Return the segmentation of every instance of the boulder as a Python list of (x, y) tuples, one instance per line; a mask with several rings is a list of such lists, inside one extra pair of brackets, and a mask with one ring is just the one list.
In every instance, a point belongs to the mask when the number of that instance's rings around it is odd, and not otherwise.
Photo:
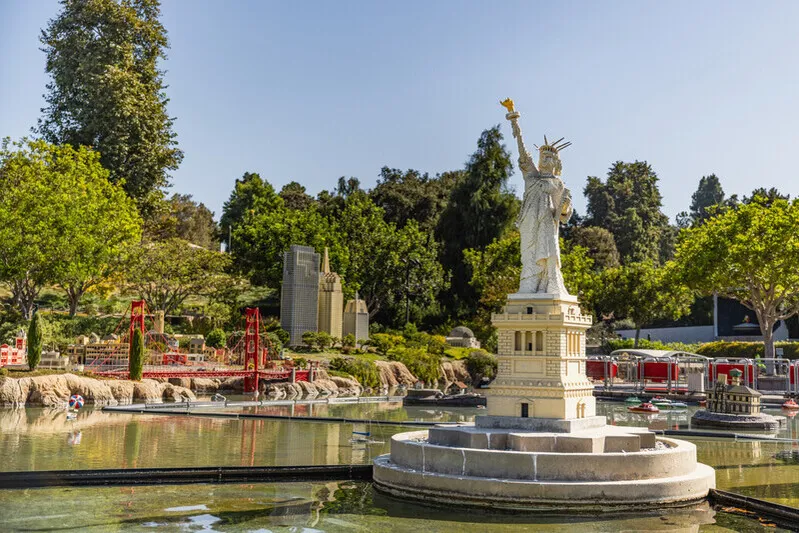
[(415, 384), (418, 380), (407, 368), (403, 363), (392, 361), (374, 361), (379, 373), (382, 386), (392, 389), (400, 385), (411, 386)]

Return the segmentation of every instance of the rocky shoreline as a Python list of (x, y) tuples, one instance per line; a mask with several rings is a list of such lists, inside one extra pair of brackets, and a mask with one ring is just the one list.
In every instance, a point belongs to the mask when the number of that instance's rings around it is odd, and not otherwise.
[[(62, 374), (15, 378), (0, 378), (0, 407), (15, 407), (34, 406), (57, 407), (65, 405), (72, 394), (80, 394), (89, 403), (99, 405), (115, 405), (139, 402), (156, 403), (196, 400), (195, 393), (206, 394), (222, 393), (243, 394), (243, 378), (229, 378), (225, 379), (199, 378), (145, 379), (140, 381), (101, 379), (66, 373)], [(358, 381), (352, 378), (329, 375), (324, 369), (318, 369), (314, 382), (278, 383), (260, 383), (260, 394), (270, 400), (335, 397), (352, 397), (365, 393)], [(383, 390), (392, 390), (399, 386), (412, 387), (418, 380), (401, 362), (375, 361)], [(457, 381), (468, 381), (469, 377), (464, 361), (442, 362), (440, 384), (445, 388)]]

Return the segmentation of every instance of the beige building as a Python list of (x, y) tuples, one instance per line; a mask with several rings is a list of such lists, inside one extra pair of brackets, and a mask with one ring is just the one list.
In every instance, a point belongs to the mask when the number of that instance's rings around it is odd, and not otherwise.
[(333, 337), (342, 338), (343, 308), (343, 297), (341, 281), (341, 277), (336, 273), (330, 271), (328, 252), (327, 246), (324, 252), (322, 270), (319, 275), (318, 314), (318, 331), (323, 331), (328, 333)]
[(746, 386), (740, 384), (741, 371), (737, 369), (730, 370), (731, 385), (727, 385), (727, 375), (719, 374), (714, 388), (707, 392), (707, 408), (709, 412), (717, 413), (743, 415), (759, 415), (761, 411), (761, 393)]
[(357, 292), (356, 299), (348, 301), (344, 310), (343, 319), (343, 335), (354, 334), (356, 342), (369, 338), (369, 312), (365, 301), (358, 298)]

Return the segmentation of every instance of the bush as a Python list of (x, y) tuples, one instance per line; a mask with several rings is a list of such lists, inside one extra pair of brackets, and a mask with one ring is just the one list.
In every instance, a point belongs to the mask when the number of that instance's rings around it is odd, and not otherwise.
[(41, 359), (42, 349), (43, 345), (42, 320), (38, 311), (35, 310), (27, 333), (27, 357), (30, 370), (35, 370)]
[[(765, 349), (763, 342), (750, 342), (736, 341), (732, 342), (724, 341), (715, 341), (700, 345), (696, 353), (706, 356), (716, 358), (749, 358), (754, 359), (764, 357)], [(799, 359), (799, 342), (775, 342), (775, 348), (783, 348), (784, 354), (782, 356), (788, 359)]]
[(135, 329), (130, 350), (129, 367), (129, 376), (131, 380), (138, 381), (142, 380), (144, 357), (144, 338), (140, 329)]
[(317, 343), (317, 333), (312, 331), (307, 331), (302, 334), (302, 339), (303, 343), (305, 343), (309, 350), (312, 350)]
[(314, 343), (319, 351), (323, 351), (330, 347), (333, 343), (333, 339), (331, 335), (325, 331), (321, 331), (316, 334), (315, 342)]
[(220, 328), (216, 328), (209, 332), (205, 339), (206, 345), (215, 348), (221, 348), (225, 346), (227, 338), (226, 333)]
[(466, 359), (467, 370), (472, 378), (472, 383), (479, 384), (483, 377), (493, 379), (496, 374), (498, 367), (497, 357), (481, 350), (473, 350)]
[(356, 340), (354, 334), (350, 333), (346, 335), (345, 335), (342, 340), (342, 347), (345, 348), (354, 348), (356, 344)]
[[(698, 353), (699, 344), (688, 344), (676, 342), (672, 343), (665, 343), (658, 341), (650, 341), (646, 339), (639, 339), (638, 349), (668, 350), (681, 351), (692, 353)], [(634, 345), (634, 339), (608, 339), (603, 346), (603, 350), (609, 353), (615, 350), (624, 349), (633, 349)]]
[(472, 351), (476, 349), (472, 348), (460, 347), (449, 347), (444, 351), (444, 355), (452, 359), (459, 360), (467, 358)]
[(436, 381), (440, 378), (440, 366), (441, 360), (439, 355), (429, 353), (425, 348), (411, 348), (398, 346), (389, 351), (388, 356), (390, 360), (403, 363), (408, 369), (413, 374), (420, 380), (426, 383), (432, 383)]
[(385, 333), (376, 333), (371, 336), (367, 343), (375, 348), (381, 354), (385, 355), (392, 349), (397, 346), (404, 345), (405, 340), (402, 336)]
[(428, 344), (428, 352), (438, 355), (443, 355), (448, 348), (445, 337), (440, 335), (432, 335)]
[(330, 370), (347, 374), (355, 378), (364, 387), (369, 387), (375, 389), (380, 387), (381, 383), (379, 373), (373, 362), (360, 359), (335, 357), (331, 360), (329, 366)]
[(307, 359), (302, 357), (297, 357), (299, 358), (294, 358), (293, 361), (295, 368), (299, 369), (303, 369), (307, 367), (308, 365), (308, 361)]

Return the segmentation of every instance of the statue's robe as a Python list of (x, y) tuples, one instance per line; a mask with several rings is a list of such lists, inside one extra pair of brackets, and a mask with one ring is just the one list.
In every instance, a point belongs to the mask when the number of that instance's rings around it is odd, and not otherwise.
[(561, 179), (552, 175), (542, 175), (538, 176), (528, 173), (525, 177), (525, 190), (523, 204), (517, 222), (521, 237), (522, 272), (519, 293), (547, 293), (563, 296), (567, 294), (560, 269), (559, 230), (559, 222), (568, 220), (571, 213), (570, 197)]

